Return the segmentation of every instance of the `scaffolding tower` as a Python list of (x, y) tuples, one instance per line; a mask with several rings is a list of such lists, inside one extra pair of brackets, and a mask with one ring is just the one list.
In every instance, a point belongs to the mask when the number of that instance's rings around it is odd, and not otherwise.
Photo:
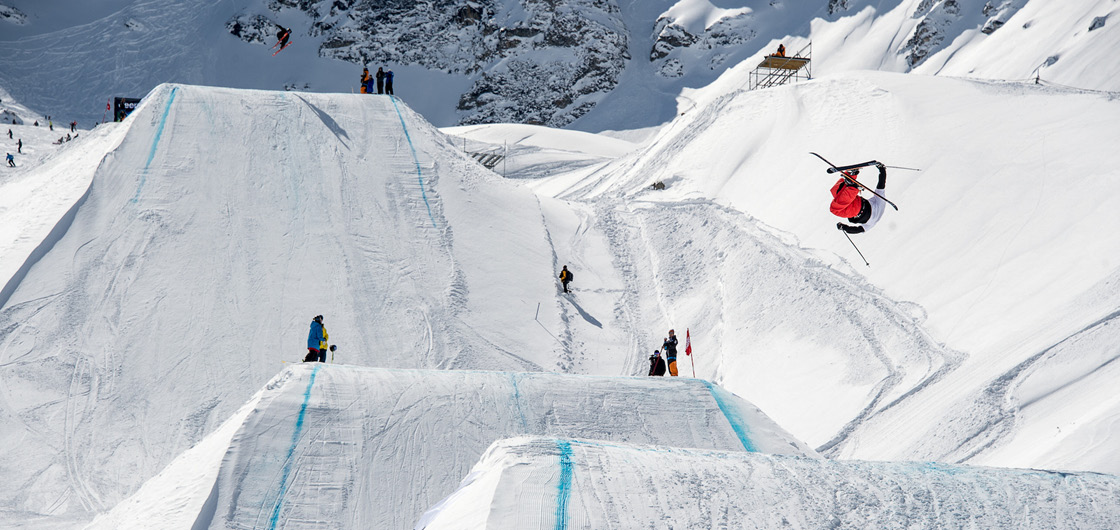
[(749, 80), (750, 84), (749, 89), (766, 88), (785, 84), (794, 81), (811, 79), (811, 42), (791, 57), (786, 57), (774, 55), (768, 55), (763, 60), (750, 74)]

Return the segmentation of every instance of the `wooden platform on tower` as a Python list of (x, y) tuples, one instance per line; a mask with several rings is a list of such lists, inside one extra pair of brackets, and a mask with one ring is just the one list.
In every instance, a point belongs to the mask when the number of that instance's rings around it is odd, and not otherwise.
[(811, 79), (811, 42), (792, 57), (786, 57), (774, 55), (768, 55), (763, 60), (750, 74), (749, 79), (750, 84), (749, 89), (766, 88), (786, 84), (793, 81)]

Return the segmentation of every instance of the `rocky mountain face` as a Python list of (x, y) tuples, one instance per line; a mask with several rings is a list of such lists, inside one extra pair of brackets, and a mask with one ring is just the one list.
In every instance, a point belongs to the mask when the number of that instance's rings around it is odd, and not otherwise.
[[(517, 4), (492, 0), (271, 0), (268, 7), (276, 13), (287, 7), (305, 12), (313, 21), (311, 35), (324, 37), (319, 56), (345, 60), (361, 65), (404, 64), (472, 77), (474, 86), (459, 99), (460, 123), (517, 122), (562, 127), (582, 115), (615, 86), (629, 56), (627, 35), (615, 0), (523, 0)], [(249, 42), (269, 42), (278, 27), (267, 16), (258, 14), (237, 16), (226, 24), (231, 33)]]
[[(310, 34), (321, 39), (319, 56), (374, 67), (387, 64), (416, 65), (432, 70), (467, 76), (473, 84), (458, 100), (459, 124), (510, 122), (564, 127), (585, 114), (618, 85), (622, 73), (632, 59), (629, 50), (642, 50), (649, 41), (648, 60), (663, 80), (683, 79), (701, 70), (716, 74), (753, 52), (748, 43), (774, 38), (772, 26), (781, 14), (783, 0), (741, 2), (741, 8), (721, 9), (721, 16), (702, 25), (688, 19), (689, 8), (705, 2), (698, 0), (679, 1), (645, 27), (625, 27), (618, 0), (266, 0), (269, 12), (237, 15), (226, 23), (228, 31), (248, 43), (275, 43), (275, 15), (290, 8), (302, 12), (312, 20)], [(917, 67), (963, 32), (978, 28), (987, 35), (997, 30), (1029, 0), (923, 0), (913, 3), (908, 38), (894, 51), (908, 68)], [(870, 6), (883, 7), (870, 0), (819, 0), (821, 11), (831, 18), (846, 17)]]

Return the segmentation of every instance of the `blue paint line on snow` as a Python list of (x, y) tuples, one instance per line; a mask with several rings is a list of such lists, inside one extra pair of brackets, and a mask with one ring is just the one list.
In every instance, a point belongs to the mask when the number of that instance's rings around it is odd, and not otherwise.
[(150, 152), (141, 175), (141, 179), (135, 194), (131, 201), (133, 203), (137, 203), (141, 192), (146, 180), (150, 165), (156, 153), (169, 113), (171, 107), (177, 93), (178, 87), (173, 87), (169, 98), (156, 131), (150, 150)]
[(567, 530), (567, 508), (570, 496), (571, 490), (572, 473), (573, 469), (571, 443), (567, 440), (557, 440), (557, 444), (560, 454), (560, 473), (557, 496), (557, 504), (555, 518), (556, 521), (555, 526), (555, 530)]
[(520, 426), (522, 430), (522, 433), (528, 433), (528, 422), (523, 410), (521, 397), (517, 381), (517, 373), (509, 373), (509, 377), (513, 388), (513, 397), (520, 421)]
[(420, 165), (418, 159), (415, 148), (402, 115), (397, 104), (395, 96), (389, 95), (391, 101), (392, 101), (401, 123), (405, 136), (410, 148), (416, 169), (421, 192), (423, 200), (427, 208), (428, 214), (432, 222), (433, 227), (437, 227), (424, 187), (424, 183)]
[(727, 397), (722, 389), (717, 388), (710, 382), (706, 380), (701, 380), (707, 387), (717, 405), (726, 418), (742, 444), (745, 450), (749, 452), (755, 452), (757, 451), (753, 444), (749, 438), (749, 428), (734, 404), (728, 401)]
[(280, 490), (271, 515), (268, 530), (275, 530), (277, 525), (284, 497), (289, 486), (287, 479), (291, 471), (292, 460), (302, 433), (306, 412), (314, 382), (321, 365), (317, 363), (312, 370), (308, 384), (304, 392), (303, 401), (298, 414), (290, 446), (288, 450), (280, 479)]

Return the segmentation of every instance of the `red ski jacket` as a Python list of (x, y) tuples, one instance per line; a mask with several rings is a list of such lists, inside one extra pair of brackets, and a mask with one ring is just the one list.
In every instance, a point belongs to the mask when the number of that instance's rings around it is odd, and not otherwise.
[(859, 195), (859, 189), (856, 185), (847, 184), (843, 177), (831, 188), (831, 192), (834, 198), (830, 205), (830, 212), (837, 216), (845, 218), (849, 218), (857, 216), (860, 212), (861, 208), (861, 201)]

